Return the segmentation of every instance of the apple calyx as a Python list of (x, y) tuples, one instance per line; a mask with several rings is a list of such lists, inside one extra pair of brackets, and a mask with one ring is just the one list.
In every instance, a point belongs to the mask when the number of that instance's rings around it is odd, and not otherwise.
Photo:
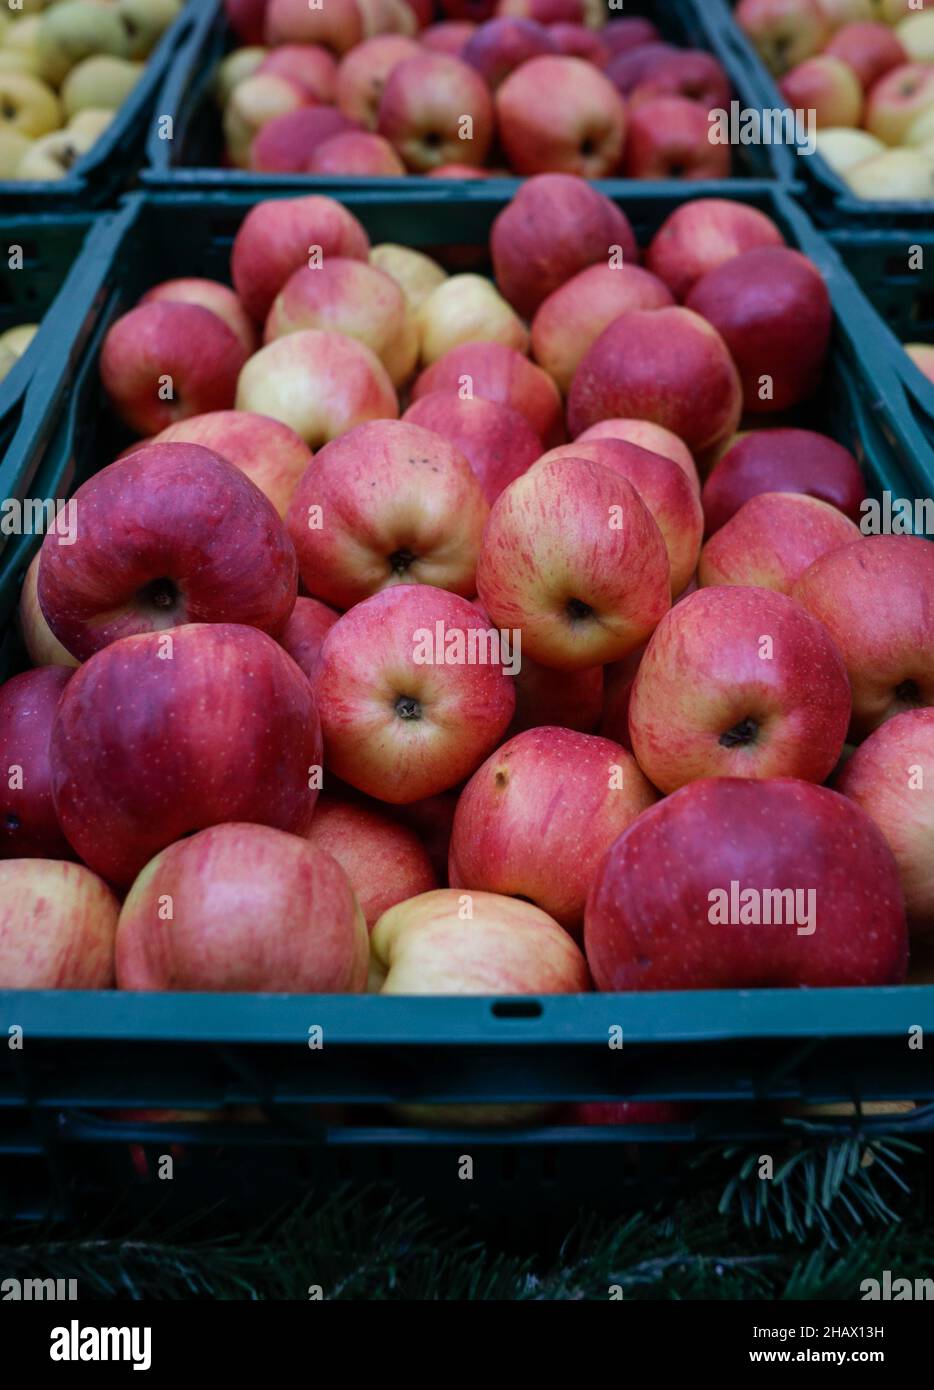
[(414, 721), (422, 718), (423, 712), (421, 704), (416, 698), (401, 694), (397, 699), (394, 706), (396, 714), (404, 721)]
[(565, 610), (568, 620), (572, 626), (595, 619), (595, 611), (592, 606), (584, 601), (575, 598), (571, 598), (566, 601)]
[(721, 735), (719, 739), (720, 745), (726, 748), (748, 746), (756, 742), (759, 732), (759, 725), (753, 718), (747, 718), (742, 720)]
[(918, 683), (914, 679), (908, 678), (900, 683), (895, 689), (895, 698), (898, 704), (907, 709), (922, 708), (927, 704), (922, 698)]
[(418, 558), (412, 551), (404, 547), (396, 550), (388, 557), (389, 566), (391, 573), (401, 576), (406, 574), (411, 567), (417, 562)]
[(150, 581), (138, 591), (139, 607), (144, 611), (149, 612), (154, 610), (158, 617), (171, 613), (174, 625), (182, 610), (181, 592), (175, 582), (167, 577), (160, 577)]

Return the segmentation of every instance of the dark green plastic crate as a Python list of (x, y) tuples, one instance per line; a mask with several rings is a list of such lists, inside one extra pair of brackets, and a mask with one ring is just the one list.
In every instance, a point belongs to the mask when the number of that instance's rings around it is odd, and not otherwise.
[[(500, 999), (0, 993), (0, 1034), (19, 1023), (27, 1041), (21, 1052), (0, 1048), (0, 1179), (6, 1174), (8, 1215), (64, 1211), (77, 1193), (111, 1198), (113, 1181), (161, 1194), (162, 1186), (132, 1177), (129, 1143), (158, 1155), (171, 1143), (183, 1145), (189, 1193), (240, 1191), (256, 1163), (265, 1183), (276, 1163), (285, 1163), (298, 1186), (382, 1179), (430, 1193), (453, 1211), (479, 1204), (507, 1212), (538, 1200), (557, 1211), (559, 1199), (598, 1204), (619, 1197), (622, 1172), (642, 1184), (637, 1162), (642, 1142), (692, 1143), (777, 1137), (788, 1102), (885, 1098), (927, 1102), (909, 1115), (862, 1122), (865, 1131), (934, 1129), (934, 1052), (908, 1050), (909, 1027), (934, 1028), (934, 987), (869, 990), (738, 991)], [(106, 405), (96, 367), (108, 326), (155, 282), (181, 273), (226, 277), (232, 239), (254, 196), (134, 195), (90, 236), (60, 321), (69, 327), (35, 371), (18, 435), (0, 470), (0, 496), (61, 497), (115, 456), (127, 441)], [(857, 452), (872, 489), (904, 496), (931, 490), (934, 465), (882, 347), (878, 322), (833, 252), (780, 190), (736, 184), (733, 195), (764, 210), (819, 264), (831, 290), (837, 318), (831, 369), (821, 397), (801, 419), (834, 435)], [(689, 1099), (697, 1113), (680, 1124), (580, 1128), (559, 1124), (506, 1131), (400, 1126), (384, 1108), (390, 1102), (454, 1104), (615, 1099)], [(446, 192), (428, 184), (403, 202), (368, 189), (342, 196), (375, 240), (392, 239), (435, 251), (451, 243), (482, 246), (505, 199), (485, 185)], [(22, 661), (12, 622), (20, 583), (36, 541), (21, 537), (0, 558), (0, 678)], [(643, 244), (680, 200), (642, 185), (621, 200)], [(218, 1125), (146, 1123), (112, 1114), (142, 1107), (217, 1111)], [(262, 1106), (271, 1124), (232, 1123), (221, 1107), (242, 1104)], [(475, 1154), (479, 1181), (475, 1187), (455, 1180), (458, 1154)], [(308, 1050), (308, 1028), (324, 1027), (325, 1047)], [(621, 1053), (607, 1047), (613, 1025), (625, 1030)], [(347, 1105), (339, 1118), (310, 1106)], [(646, 1166), (657, 1175), (670, 1160), (653, 1158)]]
[[(163, 140), (154, 121), (147, 142), (147, 167), (140, 176), (144, 184), (153, 189), (249, 190), (265, 197), (277, 189), (346, 188), (372, 186), (391, 194), (424, 184), (424, 175), (385, 178), (349, 178), (255, 173), (234, 168), (218, 168), (223, 147), (220, 116), (213, 94), (214, 73), (221, 58), (237, 44), (223, 14), (222, 0), (203, 0), (200, 22), (179, 51), (156, 103), (156, 113), (173, 117), (173, 140)], [(656, 5), (650, 0), (633, 0), (625, 6), (625, 16), (646, 15), (654, 21), (664, 38), (683, 47), (712, 47), (704, 13), (707, 0), (683, 0), (677, 4)], [(788, 150), (746, 147), (736, 152), (736, 172), (740, 176), (789, 182), (798, 177), (794, 157)], [(744, 65), (728, 54), (720, 54), (739, 99), (749, 105), (756, 99)], [(697, 185), (712, 195), (728, 196), (734, 182), (709, 180)], [(516, 187), (517, 179), (496, 179), (498, 189)], [(672, 192), (685, 186), (674, 181), (655, 184)], [(619, 17), (621, 11), (613, 9), (609, 18)]]

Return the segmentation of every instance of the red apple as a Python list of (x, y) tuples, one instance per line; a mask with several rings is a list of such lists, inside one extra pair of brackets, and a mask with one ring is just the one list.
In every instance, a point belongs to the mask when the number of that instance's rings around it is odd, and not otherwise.
[(277, 634), (295, 606), (297, 567), (294, 549), (271, 503), (237, 468), (209, 450), (193, 444), (152, 444), (101, 470), (79, 488), (73, 502), (80, 521), (74, 543), (63, 545), (53, 531), (45, 535), (38, 581), (39, 602), (51, 630), (80, 661), (120, 638), (140, 633), (158, 633), (185, 623), (242, 623)]
[(649, 100), (661, 97), (679, 96), (700, 103), (705, 110), (729, 108), (732, 93), (729, 79), (720, 62), (709, 53), (702, 50), (681, 50), (665, 56), (653, 64), (629, 94), (630, 110)]
[(934, 837), (934, 708), (908, 710), (895, 716), (870, 735), (844, 767), (835, 786), (864, 810), (881, 830), (894, 855), (899, 870), (911, 933), (920, 939), (934, 935), (934, 855), (930, 852)]
[(222, 124), (227, 154), (231, 163), (242, 169), (250, 168), (252, 145), (262, 129), (278, 118), (314, 104), (304, 87), (295, 81), (274, 73), (256, 71), (234, 85), (224, 107)]
[(383, 801), (402, 804), (438, 794), (467, 778), (500, 740), (512, 717), (515, 701), (513, 686), (503, 667), (503, 647), (468, 600), (428, 585), (393, 586), (363, 601), (341, 617), (324, 639), (316, 685), (328, 769), (352, 786)]
[(839, 58), (823, 54), (809, 59), (792, 69), (780, 83), (780, 90), (791, 109), (806, 111), (817, 127), (854, 127), (859, 125), (863, 106), (863, 90), (857, 76), (849, 65)]
[(264, 38), (268, 47), (274, 47), (284, 44), (319, 44), (341, 55), (364, 38), (361, 12), (355, 0), (329, 0), (319, 5), (309, 5), (308, 0), (268, 0), (265, 21)]
[(893, 68), (876, 81), (869, 92), (864, 115), (864, 125), (867, 130), (888, 145), (901, 145), (910, 127), (920, 113), (934, 104), (934, 63), (909, 62)]
[(650, 20), (640, 17), (628, 17), (610, 19), (601, 30), (601, 38), (610, 51), (614, 55), (657, 41), (660, 37), (657, 28)]
[(797, 581), (792, 594), (828, 629), (842, 653), (852, 688), (853, 705), (851, 739), (857, 741), (903, 710), (934, 705), (934, 610), (931, 603), (934, 581), (934, 545), (923, 538), (905, 535), (872, 535), (821, 557)]
[(765, 492), (801, 493), (829, 502), (854, 522), (860, 519), (866, 492), (865, 484), (854, 456), (834, 440), (811, 431), (794, 429), (763, 429), (739, 436), (719, 460), (705, 482), (702, 495), (708, 534), (716, 532), (751, 498)]
[(234, 291), (224, 284), (208, 279), (193, 277), (172, 280), (160, 283), (148, 291), (140, 300), (140, 304), (155, 302), (174, 302), (198, 304), (212, 311), (233, 330), (247, 355), (256, 350), (257, 342), (255, 328)]
[[(626, 127), (626, 107), (612, 83), (584, 59), (559, 55), (546, 55), (528, 60), (508, 76), (496, 92), (496, 116), (500, 140), (511, 167), (521, 175), (561, 172), (591, 178), (608, 177), (617, 170), (622, 156)], [(549, 99), (541, 100), (546, 91)]]
[(413, 831), (366, 805), (322, 795), (319, 799), (307, 840), (318, 849), (333, 857), (347, 875), (370, 930), (381, 915), (400, 902), (437, 888), (437, 881), (427, 852)]
[(510, 407), (523, 415), (545, 447), (553, 447), (565, 439), (561, 396), (550, 375), (514, 349), (504, 344), (484, 342), (463, 344), (448, 351), (418, 376), (412, 388), (412, 401), (438, 391), (478, 396)]
[[(321, 739), (314, 697), (308, 679), (272, 638), (250, 626), (199, 623), (122, 639), (94, 655), (75, 674), (63, 693), (51, 737), (54, 806), (65, 834), (83, 860), (110, 882), (127, 886), (155, 854), (190, 832), (228, 821), (248, 820), (303, 835), (310, 826), (321, 762)], [(264, 905), (266, 927), (273, 920)]]
[(264, 125), (251, 144), (249, 154), (249, 169), (261, 173), (307, 173), (319, 147), (335, 135), (356, 130), (357, 126), (335, 107), (315, 105), (303, 107), (275, 117)]
[(604, 438), (624, 440), (677, 463), (696, 489), (700, 491), (700, 483), (693, 455), (681, 439), (671, 431), (649, 421), (639, 419), (611, 418), (597, 422), (576, 437), (581, 443)]
[(213, 312), (192, 303), (154, 302), (138, 306), (115, 321), (107, 332), (100, 355), (100, 373), (103, 386), (121, 419), (140, 435), (153, 435), (174, 421), (211, 410), (226, 409), (233, 405), (237, 376), (248, 355), (233, 330)]
[(337, 72), (336, 85), (336, 102), (343, 114), (371, 132), (376, 130), (379, 104), (385, 83), (392, 70), (400, 62), (421, 52), (419, 44), (411, 38), (398, 34), (384, 34), (366, 40), (344, 57)]
[(640, 44), (620, 51), (612, 56), (605, 70), (607, 76), (613, 83), (622, 96), (628, 98), (631, 93), (657, 66), (680, 51), (671, 44), (659, 40)]
[(567, 392), (577, 367), (591, 345), (609, 324), (621, 314), (636, 310), (649, 310), (673, 305), (673, 297), (663, 282), (649, 272), (636, 265), (612, 266), (598, 263), (582, 270), (554, 291), (538, 309), (532, 322), (531, 339), (533, 355), (557, 383), (562, 391)]
[(574, 940), (551, 917), (530, 904), (492, 893), (473, 892), (466, 896), (459, 890), (439, 889), (399, 904), (381, 917), (371, 936), (374, 975), (381, 981), (379, 993), (396, 995), (543, 994), (582, 993), (591, 988), (586, 963)]
[(580, 23), (559, 22), (549, 26), (546, 32), (553, 43), (562, 54), (579, 57), (602, 69), (606, 67), (611, 57), (611, 51), (604, 42), (602, 35)]
[(423, 396), (414, 402), (404, 414), (403, 420), (435, 432), (451, 442), (467, 459), (480, 484), (487, 501), (492, 503), (508, 485), (525, 472), (542, 454), (542, 442), (524, 416), (510, 406), (480, 397), (464, 398), (452, 392), (436, 391)]
[(695, 283), (705, 274), (742, 252), (762, 247), (784, 245), (783, 235), (774, 222), (758, 209), (725, 199), (697, 199), (683, 203), (668, 216), (654, 236), (646, 253), (646, 267), (666, 283), (679, 301), (683, 301)]
[(619, 659), (648, 638), (670, 605), (670, 574), (666, 547), (658, 527), (633, 485), (601, 465), (582, 458), (564, 458), (543, 462), (508, 487), (494, 506), (485, 530), (477, 572), (478, 595), (493, 623), (500, 628), (521, 629), (523, 652), (542, 664), (562, 670), (577, 670)]
[(318, 146), (309, 164), (308, 172), (312, 174), (357, 177), (391, 177), (404, 175), (407, 171), (390, 144), (381, 137), (365, 131), (347, 131), (331, 137)]
[(466, 44), (477, 28), (476, 23), (466, 20), (439, 21), (426, 27), (419, 35), (419, 41), (422, 48), (429, 51), (461, 57)]
[(110, 989), (114, 979), (114, 941), (120, 905), (105, 883), (81, 864), (32, 858), (0, 861), (0, 990)]
[(336, 100), (338, 66), (332, 54), (326, 48), (310, 44), (284, 44), (265, 54), (256, 71), (282, 76), (302, 87), (309, 99), (321, 103), (328, 104)]
[(346, 609), (393, 584), (432, 584), (470, 598), (476, 591), (475, 574), (482, 532), (489, 510), (480, 485), (465, 457), (450, 442), (429, 430), (401, 421), (376, 421), (353, 429), (321, 450), (298, 486), (289, 511), (288, 526), (298, 557), (302, 580), (309, 593), (339, 609)]
[(52, 804), (49, 748), (52, 726), (61, 695), (72, 674), (71, 667), (46, 666), (11, 677), (0, 688), (0, 859), (73, 858), (73, 852), (60, 827)]
[(306, 330), (289, 334), (268, 344), (246, 363), (237, 382), (236, 408), (269, 415), (291, 427), (313, 449), (367, 420), (397, 418), (398, 403), (393, 384), (383, 364), (366, 344), (336, 332)]
[(836, 31), (823, 51), (823, 55), (841, 60), (851, 68), (865, 93), (892, 69), (908, 62), (908, 56), (897, 36), (888, 24), (872, 21), (846, 23)]
[(724, 340), (704, 318), (682, 307), (625, 313), (608, 326), (587, 352), (575, 373), (568, 399), (568, 427), (574, 437), (593, 424), (610, 417), (637, 417), (657, 423), (677, 434), (694, 453), (715, 448), (735, 433), (743, 406), (741, 381)]
[(449, 881), (452, 888), (481, 889), (530, 900), (575, 935), (581, 932), (586, 897), (597, 865), (607, 849), (639, 813), (655, 802), (657, 795), (625, 748), (608, 740), (556, 727), (534, 728), (507, 741), (476, 771), (461, 794), (455, 817), (449, 864)]
[(740, 0), (735, 12), (735, 20), (749, 37), (772, 73), (780, 76), (799, 63), (821, 51), (831, 32), (831, 26), (821, 9), (819, 0)]
[(280, 644), (313, 683), (316, 677), (321, 647), (327, 633), (340, 616), (338, 612), (316, 599), (299, 595), (290, 617), (278, 639)]
[(598, 867), (585, 912), (586, 955), (598, 990), (629, 991), (891, 985), (904, 981), (907, 961), (905, 914), (895, 861), (879, 830), (856, 805), (829, 789), (786, 778), (756, 782), (735, 778), (714, 778), (696, 782), (650, 808), (619, 837)]
[(709, 138), (710, 128), (707, 109), (700, 103), (678, 96), (659, 96), (646, 99), (630, 109), (623, 164), (625, 177), (643, 179), (661, 178), (691, 180), (724, 179), (730, 176), (731, 159), (728, 145), (712, 143)]
[(331, 855), (304, 838), (265, 825), (234, 823), (211, 826), (162, 850), (140, 873), (122, 905), (116, 939), (117, 986), (122, 990), (300, 994), (359, 993), (365, 990), (368, 967), (368, 938), (363, 916), (345, 871)]
[(505, 297), (521, 315), (529, 318), (550, 294), (585, 267), (618, 256), (626, 262), (638, 260), (638, 250), (632, 227), (623, 211), (586, 181), (567, 174), (543, 174), (528, 180), (495, 219), (491, 230), (490, 247), (497, 284)]
[(369, 253), (369, 240), (361, 223), (341, 203), (318, 194), (301, 198), (273, 199), (259, 203), (250, 209), (235, 237), (231, 259), (232, 279), (240, 300), (256, 323), (263, 322), (277, 294), (295, 270), (308, 263), (314, 252), (321, 263), (332, 255), (367, 261)]
[(394, 66), (387, 77), (379, 104), (378, 130), (395, 148), (410, 169), (421, 173), (450, 162), (480, 167), (484, 163), (492, 141), (494, 123), (493, 103), (486, 84), (472, 67), (450, 55), (423, 52)]
[(468, 39), (461, 52), (462, 60), (478, 72), (492, 90), (496, 90), (509, 74), (527, 60), (557, 51), (549, 29), (531, 19), (517, 18), (496, 18), (481, 24)]
[(843, 658), (826, 629), (792, 598), (766, 589), (724, 586), (698, 590), (677, 604), (659, 625), (638, 667), (629, 708), (630, 735), (637, 762), (651, 781), (665, 793), (709, 776), (764, 778), (790, 776), (820, 783), (831, 773), (842, 751), (850, 715), (850, 695)]
[(42, 612), (38, 598), (38, 573), (41, 554), (40, 550), (33, 558), (27, 570), (20, 598), (18, 614), (18, 625), (32, 666), (64, 666), (75, 668), (80, 664), (62, 645), (51, 631)]
[(700, 556), (698, 576), (701, 586), (724, 585), (759, 586), (790, 595), (797, 579), (821, 555), (860, 539), (859, 528), (833, 505), (810, 496), (788, 492), (764, 492), (750, 499), (708, 540)]
[(265, 13), (268, 0), (224, 0), (224, 15), (242, 45), (261, 45), (263, 41)]

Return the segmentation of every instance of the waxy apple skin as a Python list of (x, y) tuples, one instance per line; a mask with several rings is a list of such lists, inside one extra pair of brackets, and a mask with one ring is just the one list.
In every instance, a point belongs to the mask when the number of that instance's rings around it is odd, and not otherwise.
[(272, 638), (253, 628), (230, 624), (197, 624), (121, 639), (90, 658), (71, 679), (59, 705), (51, 740), (54, 806), (66, 835), (82, 859), (105, 879), (119, 885), (129, 884), (153, 855), (186, 834), (228, 820), (250, 820), (302, 835), (309, 828), (317, 794), (311, 773), (321, 765), (321, 736), (312, 690), (307, 678)]
[(764, 587), (790, 595), (796, 581), (807, 568), (822, 555), (861, 538), (858, 526), (830, 504), (799, 493), (767, 492), (751, 498), (706, 543), (700, 556), (698, 579), (702, 587), (723, 584)]
[(565, 436), (562, 400), (556, 385), (549, 374), (513, 348), (501, 343), (466, 343), (451, 349), (418, 376), (412, 387), (412, 400), (416, 401), (433, 392), (459, 392), (466, 381), (472, 394), (510, 407), (524, 416), (541, 441), (544, 449), (561, 444)]
[(808, 430), (778, 428), (757, 430), (737, 438), (717, 462), (705, 482), (702, 493), (708, 535), (715, 533), (751, 498), (765, 492), (785, 492), (809, 495), (832, 504), (857, 524), (861, 517), (861, 505), (866, 496), (866, 486), (856, 460), (851, 453), (832, 439)]
[(496, 119), (500, 140), (511, 168), (522, 176), (558, 172), (589, 178), (609, 177), (616, 171), (623, 153), (627, 118), (626, 105), (612, 82), (590, 63), (578, 57), (556, 54), (534, 57), (508, 75), (496, 92)]
[(279, 643), (312, 682), (315, 678), (324, 638), (340, 615), (337, 611), (316, 599), (299, 595), (292, 613), (278, 639)]
[(464, 398), (452, 391), (433, 391), (415, 400), (403, 414), (403, 421), (423, 427), (447, 439), (466, 457), (479, 481), (487, 501), (492, 504), (508, 485), (525, 472), (543, 453), (541, 440), (523, 415), (510, 406), (478, 396)]
[(850, 691), (842, 656), (825, 627), (791, 598), (767, 589), (720, 586), (699, 590), (680, 601), (660, 623), (640, 663), (630, 699), (629, 720), (633, 751), (642, 770), (662, 792), (672, 792), (692, 781), (711, 776), (761, 778), (790, 776), (820, 783), (833, 771), (842, 750), (850, 716)]
[(54, 531), (43, 542), (38, 580), (38, 598), (49, 627), (66, 648), (82, 661), (121, 637), (198, 622), (243, 623), (277, 634), (289, 618), (297, 591), (297, 563), (292, 545), (272, 504), (238, 468), (211, 451), (194, 444), (152, 444), (99, 471), (78, 489), (73, 501), (77, 522), (75, 543), (63, 545)]
[(317, 704), (321, 714), (328, 770), (359, 790), (391, 804), (404, 804), (443, 792), (470, 775), (506, 732), (516, 704), (513, 687), (501, 664), (470, 662), (463, 664), (417, 662), (421, 632), (433, 639), (439, 623), (445, 632), (486, 631), (488, 625), (468, 600), (427, 585), (401, 585), (388, 588), (356, 605), (335, 624), (324, 641), (316, 683)]
[(556, 727), (538, 727), (516, 736), (501, 746), (470, 778), (459, 799), (454, 823), (449, 862), (450, 887), (477, 888), (528, 899), (575, 935), (581, 932), (586, 897), (597, 864), (607, 848), (638, 814), (656, 801), (656, 793), (625, 748), (608, 740)]
[(380, 916), (398, 903), (438, 887), (428, 853), (413, 830), (391, 819), (372, 806), (323, 795), (318, 799), (311, 827), (306, 837), (311, 844), (334, 857), (347, 875), (370, 930)]
[(853, 699), (851, 741), (859, 741), (888, 719), (906, 709), (934, 705), (934, 544), (923, 538), (904, 535), (869, 536), (820, 558), (798, 580), (792, 593), (829, 631), (843, 655), (851, 685)]
[(684, 301), (695, 283), (705, 274), (738, 254), (763, 246), (783, 246), (784, 238), (778, 227), (768, 216), (757, 209), (725, 199), (697, 199), (683, 203), (670, 214), (653, 237), (645, 256), (646, 268), (661, 279), (669, 288), (677, 300)]
[[(423, 173), (444, 164), (459, 163), (473, 167), (484, 165), (492, 140), (495, 120), (493, 102), (486, 84), (477, 72), (457, 57), (423, 50), (417, 56), (403, 60), (392, 69), (383, 88), (378, 111), (378, 133), (390, 142), (410, 169)], [(465, 115), (472, 121), (469, 129), (462, 123)]]
[(83, 865), (55, 860), (29, 858), (0, 861), (0, 990), (39, 989), (108, 989), (114, 982), (114, 940), (120, 906), (107, 884)]
[(912, 937), (928, 939), (934, 937), (934, 708), (909, 710), (895, 716), (870, 735), (847, 762), (836, 781), (836, 789), (859, 805), (882, 831), (898, 865)]
[[(46, 666), (14, 676), (0, 687), (0, 860), (33, 858), (72, 859), (73, 852), (59, 825), (52, 801), (49, 750), (52, 726), (61, 695), (73, 672), (70, 667)], [(22, 786), (15, 790), (10, 782), (20, 780), (11, 773), (14, 768), (21, 769)]]
[[(267, 826), (244, 823), (228, 823), (208, 828), (163, 850), (140, 872), (121, 909), (116, 942), (117, 985), (123, 990), (276, 993), (360, 993), (365, 987), (368, 965), (368, 939), (363, 916), (345, 872), (332, 856), (300, 837)], [(171, 903), (171, 917), (165, 913), (165, 903)]]
[(582, 443), (599, 439), (619, 439), (671, 460), (678, 464), (696, 490), (700, 492), (700, 481), (692, 453), (678, 436), (671, 431), (652, 422), (639, 419), (611, 418), (601, 421), (579, 434), (576, 439)]
[[(880, 831), (862, 810), (834, 791), (790, 778), (756, 782), (731, 778), (712, 778), (691, 784), (647, 810), (612, 845), (598, 866), (585, 911), (585, 949), (595, 984), (602, 991), (897, 985), (905, 980), (908, 941), (903, 900), (895, 861)], [(813, 932), (800, 935), (796, 923), (712, 923), (710, 891), (729, 891), (733, 881), (743, 890), (814, 890)]]

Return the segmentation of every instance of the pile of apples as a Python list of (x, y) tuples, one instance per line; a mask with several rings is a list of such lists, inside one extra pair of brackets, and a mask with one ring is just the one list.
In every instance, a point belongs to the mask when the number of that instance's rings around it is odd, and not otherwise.
[(651, 21), (636, 17), (606, 20), (604, 0), (442, 0), (443, 20), (433, 23), (433, 0), (333, 0), (315, 9), (302, 0), (226, 0), (228, 18), (242, 44), (219, 67), (216, 90), (222, 109), (227, 158), (234, 166), (266, 173), (359, 176), (422, 174), (448, 179), (563, 172), (598, 178), (621, 174), (635, 178), (720, 178), (730, 175), (729, 147), (709, 142), (708, 109), (729, 106), (730, 84), (720, 63), (706, 51), (681, 50), (664, 41)]
[[(508, 994), (727, 987), (897, 984), (906, 978), (909, 941), (934, 934), (934, 545), (915, 536), (860, 533), (865, 487), (855, 458), (833, 439), (786, 421), (821, 385), (833, 321), (825, 280), (762, 211), (729, 200), (691, 200), (670, 213), (640, 257), (626, 213), (584, 180), (560, 174), (532, 177), (494, 219), (489, 245), (495, 279), (453, 273), (410, 247), (377, 245), (342, 203), (319, 195), (258, 203), (233, 241), (230, 286), (197, 278), (160, 283), (108, 328), (99, 365), (111, 407), (140, 439), (76, 490), (71, 527), (48, 533), (25, 581), (19, 620), (33, 666), (0, 687), (0, 988)], [(750, 894), (814, 895), (813, 931), (746, 913)], [(710, 909), (720, 893), (742, 905), (728, 920)]]
[(139, 79), (149, 54), (182, 9), (182, 0), (19, 0), (0, 10), (0, 180), (53, 180), (63, 178), (74, 163), (89, 151)]
[(818, 151), (858, 196), (871, 200), (934, 200), (934, 9), (919, 7), (915, 0), (740, 0), (735, 12), (737, 20), (776, 77), (785, 100), (792, 108), (815, 112)]

